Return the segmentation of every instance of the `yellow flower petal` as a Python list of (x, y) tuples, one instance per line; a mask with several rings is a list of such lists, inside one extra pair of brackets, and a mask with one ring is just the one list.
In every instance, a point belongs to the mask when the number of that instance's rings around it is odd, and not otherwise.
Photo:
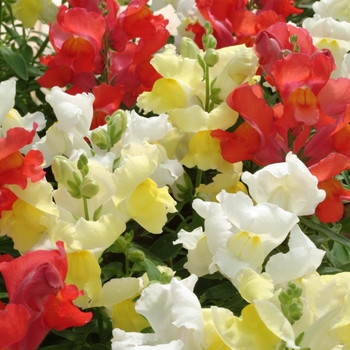
[(158, 188), (155, 182), (148, 178), (140, 184), (126, 201), (125, 204), (125, 210), (130, 216), (148, 231), (154, 233), (162, 233), (162, 228), (166, 222), (167, 218), (166, 216), (168, 212), (175, 212), (176, 210), (175, 206), (176, 202), (172, 198), (169, 193), (167, 187)]
[(90, 301), (94, 301), (98, 298), (100, 291), (102, 287), (101, 278), (101, 270), (100, 266), (92, 253), (87, 250), (83, 250), (81, 251), (67, 254), (68, 266), (68, 270), (66, 280), (66, 284), (72, 284), (76, 285), (78, 289), (84, 291), (84, 295), (78, 297), (74, 302), (78, 307), (86, 308), (90, 306)]
[(230, 163), (227, 162), (222, 158), (221, 153), (220, 140), (210, 137), (211, 130), (202, 130), (194, 134), (189, 143), (189, 151), (186, 155), (181, 161), (181, 163), (190, 168), (197, 166), (200, 170), (216, 169), (222, 172), (227, 172), (233, 170), (234, 166)]

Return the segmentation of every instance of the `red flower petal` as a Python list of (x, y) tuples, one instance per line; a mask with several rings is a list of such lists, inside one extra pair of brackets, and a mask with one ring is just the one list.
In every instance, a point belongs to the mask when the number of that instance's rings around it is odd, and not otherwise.
[(55, 329), (59, 331), (63, 330), (69, 327), (78, 326), (84, 325), (90, 321), (92, 317), (92, 312), (82, 312), (71, 302), (78, 297), (80, 293), (77, 288), (73, 285), (67, 285), (55, 296), (50, 296), (48, 301), (44, 312), (42, 318), (43, 323), (50, 329)]
[(24, 306), (20, 305), (12, 304), (8, 304), (4, 309), (0, 307), (0, 349), (5, 349), (11, 345), (16, 343), (20, 341), (24, 337), (27, 330), (27, 326), (30, 318), (30, 314)]
[(333, 178), (323, 181), (318, 184), (318, 188), (326, 191), (326, 197), (324, 201), (319, 204), (316, 208), (316, 214), (321, 222), (327, 223), (330, 222), (335, 222), (341, 219), (343, 215), (344, 210), (344, 206), (341, 200), (350, 200), (350, 191), (343, 188), (340, 182)]

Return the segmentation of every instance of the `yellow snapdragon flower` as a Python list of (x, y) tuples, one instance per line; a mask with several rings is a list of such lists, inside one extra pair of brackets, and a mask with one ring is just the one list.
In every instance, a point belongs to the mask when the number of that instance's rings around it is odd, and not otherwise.
[(22, 253), (24, 253), (31, 249), (40, 239), (47, 230), (50, 225), (52, 220), (58, 215), (58, 210), (52, 199), (52, 188), (51, 184), (45, 181), (40, 181), (33, 183), (28, 180), (27, 186), (24, 190), (17, 185), (10, 185), (9, 188), (18, 198), (13, 205), (12, 210), (7, 211), (3, 211), (0, 221), (1, 230), (0, 235), (6, 235), (12, 238), (14, 242), (14, 247)]
[(69, 253), (67, 254), (68, 266), (68, 270), (66, 280), (66, 284), (73, 284), (77, 286), (79, 290), (83, 290), (84, 294), (78, 297), (75, 301), (75, 305), (84, 308), (89, 307), (90, 301), (94, 301), (98, 298), (100, 291), (102, 287), (101, 278), (101, 268), (93, 254), (87, 250), (81, 250), (81, 251)]
[(167, 187), (158, 188), (155, 182), (148, 178), (140, 184), (127, 200), (126, 199), (125, 207), (129, 215), (142, 226), (149, 231), (153, 233), (161, 233), (168, 212), (172, 213), (176, 211), (175, 202), (170, 195)]
[(17, 0), (12, 6), (13, 15), (20, 20), (25, 28), (30, 28), (34, 26), (36, 22), (40, 19), (46, 23), (54, 22), (58, 11), (58, 7), (49, 0)]
[(224, 160), (221, 154), (220, 140), (212, 138), (210, 134), (212, 130), (201, 130), (194, 134), (189, 143), (189, 151), (186, 155), (181, 161), (181, 163), (190, 168), (197, 166), (200, 170), (216, 169), (222, 172), (228, 172), (234, 169), (235, 165)]

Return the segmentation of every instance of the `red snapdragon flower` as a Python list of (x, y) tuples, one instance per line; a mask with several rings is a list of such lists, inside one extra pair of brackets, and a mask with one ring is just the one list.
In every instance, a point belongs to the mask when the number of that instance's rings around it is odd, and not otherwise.
[(281, 148), (277, 141), (277, 130), (274, 119), (274, 109), (268, 106), (263, 96), (263, 89), (258, 85), (254, 85), (250, 86), (246, 83), (235, 89), (226, 99), (228, 106), (237, 111), (243, 117), (244, 121), (233, 133), (221, 130), (216, 130), (212, 131), (211, 135), (220, 140), (222, 155), (225, 160), (232, 163), (244, 160), (253, 160), (256, 164), (263, 165), (284, 161), (285, 155), (287, 148)]
[[(294, 4), (295, 4), (295, 0), (259, 0), (258, 2), (258, 6), (264, 11), (268, 10), (272, 10), (278, 14), (281, 15), (286, 18), (291, 15), (294, 14), (300, 14), (304, 11), (303, 10), (295, 7)], [(258, 12), (261, 11), (260, 9)]]
[(252, 160), (259, 165), (265, 165), (276, 162), (283, 161), (285, 154), (291, 151), (295, 154), (309, 166), (317, 163), (332, 152), (338, 152), (346, 155), (350, 155), (350, 129), (348, 125), (350, 121), (350, 80), (345, 78), (330, 79), (331, 72), (335, 69), (334, 59), (328, 50), (318, 50), (313, 46), (311, 37), (304, 29), (295, 27), (284, 23), (277, 23), (267, 30), (260, 33), (254, 47), (262, 67), (266, 74), (266, 78), (276, 89), (281, 101), (272, 106), (267, 105), (260, 87), (246, 84), (238, 87), (227, 97), (227, 104), (241, 115), (244, 121), (233, 133), (218, 131), (211, 132), (213, 136), (221, 140), (222, 154), (227, 161), (234, 162), (247, 159)]
[[(87, 92), (107, 91), (105, 87), (98, 88), (102, 83), (106, 83), (113, 95), (108, 98), (101, 98), (101, 93), (97, 98), (95, 114), (91, 128), (101, 125), (105, 120), (100, 116), (110, 109), (112, 104), (116, 110), (121, 102), (131, 109), (138, 96), (144, 91), (150, 91), (154, 83), (160, 76), (150, 63), (154, 53), (165, 45), (170, 34), (166, 28), (168, 21), (161, 15), (155, 16), (147, 6), (147, 0), (131, 0), (126, 9), (117, 15), (119, 7), (114, 0), (107, 0), (103, 6), (96, 0), (89, 1), (71, 0), (67, 2), (73, 7), (61, 6), (57, 18), (57, 22), (50, 27), (49, 38), (57, 54), (47, 56), (41, 59), (41, 63), (45, 64), (48, 68), (42, 77), (37, 80), (42, 86), (47, 87), (59, 86), (68, 88), (67, 92), (72, 94)], [(106, 101), (105, 107), (101, 104)]]
[(298, 53), (307, 55), (309, 57), (319, 50), (312, 44), (312, 38), (306, 29), (283, 23), (276, 23), (265, 30), (260, 32), (256, 38), (253, 46), (256, 54), (259, 60), (258, 62), (267, 75), (266, 80), (268, 80), (270, 84), (274, 84), (273, 80), (269, 79), (273, 65), (279, 60), (284, 57), (289, 53), (293, 53), (295, 49), (295, 45), (291, 42), (290, 37), (297, 36)]
[(102, 46), (102, 41), (106, 28), (106, 24), (104, 19), (100, 14), (93, 12), (89, 12), (85, 9), (80, 7), (69, 9), (65, 6), (61, 5), (57, 17), (57, 22), (50, 26), (49, 39), (56, 53), (54, 56), (48, 56), (40, 62), (46, 64), (48, 68), (43, 76), (38, 79), (39, 84), (44, 87), (50, 87), (57, 86), (64, 87), (71, 84), (75, 90), (89, 92), (96, 83), (95, 78), (93, 73), (96, 69), (94, 60), (98, 60)]
[(25, 190), (29, 178), (33, 183), (40, 180), (46, 175), (42, 168), (44, 160), (42, 153), (36, 150), (30, 150), (24, 157), (19, 150), (23, 147), (31, 143), (34, 137), (36, 130), (36, 125), (34, 125), (33, 131), (28, 131), (23, 128), (18, 127), (9, 129), (5, 138), (0, 138), (0, 218), (2, 210), (10, 210), (14, 201), (18, 198), (5, 186), (11, 184), (15, 184)]
[[(292, 14), (299, 14), (304, 11), (301, 9), (296, 9), (293, 5), (294, 1), (285, 0), (257, 1), (255, 5), (257, 10), (254, 12), (247, 8), (248, 4), (248, 0), (196, 0), (196, 4), (200, 13), (213, 26), (213, 34), (217, 40), (217, 48), (227, 47), (232, 45), (245, 44), (248, 46), (252, 46), (256, 37), (262, 30), (266, 30), (272, 25), (279, 22), (286, 22), (286, 17)], [(205, 32), (198, 22), (188, 25), (187, 30), (195, 34), (195, 41), (198, 46), (202, 48), (202, 36)]]
[[(46, 335), (51, 329), (62, 330), (74, 326), (82, 326), (91, 320), (92, 313), (83, 313), (77, 307), (73, 305), (72, 300), (76, 299), (80, 293), (74, 285), (67, 286), (64, 282), (67, 272), (67, 260), (62, 241), (57, 243), (58, 250), (45, 251), (41, 250), (30, 252), (11, 261), (0, 262), (0, 271), (3, 275), (8, 293), (9, 302), (6, 306), (0, 305), (2, 316), (0, 320), (0, 348), (7, 347), (8, 350), (15, 350), (19, 349), (36, 350)], [(14, 328), (14, 324), (19, 316), (22, 317)]]
[(107, 115), (112, 115), (119, 108), (123, 93), (121, 86), (112, 86), (102, 82), (102, 84), (93, 88), (93, 92), (95, 99), (93, 105), (94, 113), (92, 122), (91, 129), (94, 129), (100, 126), (105, 124), (105, 119)]
[(340, 182), (334, 177), (343, 171), (350, 169), (350, 158), (347, 157), (341, 154), (331, 153), (324, 159), (309, 167), (310, 172), (319, 179), (318, 188), (326, 191), (326, 197), (324, 201), (318, 204), (316, 208), (316, 214), (321, 222), (336, 222), (342, 218), (344, 210), (342, 200), (350, 201), (350, 190), (344, 188)]

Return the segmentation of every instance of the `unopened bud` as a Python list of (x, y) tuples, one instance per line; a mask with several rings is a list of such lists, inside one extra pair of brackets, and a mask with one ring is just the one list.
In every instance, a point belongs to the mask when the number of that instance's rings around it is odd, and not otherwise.
[(303, 313), (303, 305), (301, 301), (299, 300), (290, 305), (288, 309), (290, 317), (295, 321), (299, 320), (302, 317)]
[(82, 153), (79, 158), (77, 163), (77, 167), (80, 171), (83, 177), (84, 177), (88, 174), (89, 170), (88, 164), (88, 160), (87, 156), (83, 153)]
[(83, 197), (89, 199), (93, 197), (98, 193), (100, 188), (98, 184), (94, 179), (89, 176), (86, 176), (83, 180), (80, 190)]
[(219, 55), (215, 49), (209, 49), (205, 52), (204, 59), (205, 63), (210, 67), (213, 67), (219, 60)]
[(124, 235), (126, 242), (131, 242), (133, 240), (134, 236), (134, 231), (132, 230), (130, 231), (125, 233)]
[(119, 236), (117, 240), (114, 242), (113, 247), (115, 252), (118, 253), (124, 253), (124, 255), (128, 246), (128, 243), (123, 236)]
[(200, 51), (198, 47), (194, 41), (191, 38), (185, 37), (184, 36), (181, 40), (180, 45), (180, 55), (187, 58), (193, 59), (197, 59), (198, 55), (200, 52)]
[(71, 195), (72, 197), (77, 198), (81, 198), (80, 187), (82, 180), (80, 176), (77, 171), (76, 167), (74, 165), (70, 160), (63, 156), (58, 155), (53, 159), (51, 168), (57, 182), (65, 187)]
[(279, 295), (278, 296), (279, 299), (281, 303), (286, 305), (291, 304), (292, 300), (290, 296), (291, 295), (288, 295), (285, 291), (281, 291)]
[(108, 135), (110, 139), (110, 147), (111, 147), (120, 140), (122, 135), (126, 129), (127, 123), (127, 117), (125, 111), (121, 110), (116, 110), (118, 111), (114, 112), (112, 116), (106, 118), (107, 125)]
[(129, 260), (135, 263), (138, 263), (144, 261), (145, 257), (145, 253), (142, 251), (138, 249), (131, 249), (129, 252), (128, 256)]
[(108, 134), (107, 136), (107, 131), (101, 128), (99, 129), (95, 129), (92, 131), (91, 138), (92, 143), (93, 143), (102, 150), (104, 150), (108, 149), (109, 145)]
[(213, 29), (210, 23), (210, 22), (207, 21), (206, 23), (205, 21), (204, 28), (205, 29), (207, 34), (211, 34), (213, 33)]

